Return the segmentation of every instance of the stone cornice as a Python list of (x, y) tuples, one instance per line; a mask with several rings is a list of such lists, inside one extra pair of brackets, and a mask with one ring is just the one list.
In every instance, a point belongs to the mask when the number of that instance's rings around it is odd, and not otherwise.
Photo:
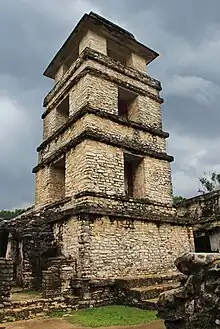
[(124, 87), (151, 98), (160, 103), (163, 103), (163, 99), (141, 88), (138, 88), (131, 84), (126, 83), (119, 79), (111, 76), (96, 69), (92, 67), (87, 67), (76, 76), (75, 78), (71, 79), (72, 76), (77, 70), (85, 61), (90, 59), (98, 62), (108, 67), (113, 69), (118, 72), (131, 78), (142, 82), (157, 90), (161, 90), (161, 84), (156, 80), (151, 78), (147, 75), (137, 70), (128, 67), (114, 60), (109, 57), (99, 53), (89, 48), (86, 48), (77, 60), (73, 66), (69, 69), (61, 80), (54, 87), (45, 98), (43, 105), (45, 108), (48, 104), (63, 87), (64, 89), (60, 98), (49, 107), (47, 109), (43, 114), (42, 117), (43, 118), (53, 109), (63, 96), (65, 94), (84, 76), (88, 73), (98, 76), (113, 82), (122, 87)]
[(173, 209), (174, 208), (170, 205), (164, 204), (159, 202), (153, 201), (148, 198), (132, 198), (124, 195), (112, 194), (110, 195), (102, 192), (98, 192), (92, 191), (87, 190), (87, 191), (80, 192), (74, 195), (75, 200), (76, 199), (79, 199), (83, 197), (93, 197), (106, 199), (110, 200), (114, 200), (122, 202), (128, 202), (136, 204), (141, 204), (157, 206), (162, 207), (169, 209)]
[(37, 149), (38, 152), (42, 150), (53, 140), (59, 136), (67, 129), (78, 120), (80, 119), (87, 114), (93, 114), (99, 117), (106, 119), (108, 119), (116, 123), (118, 123), (124, 126), (130, 127), (140, 131), (147, 132), (160, 137), (164, 138), (168, 138), (169, 137), (169, 133), (163, 131), (141, 123), (136, 122), (122, 118), (117, 115), (106, 112), (106, 111), (94, 108), (88, 105), (86, 105), (78, 111), (71, 116), (69, 117), (68, 121), (59, 128), (50, 136), (44, 141), (42, 143)]
[[(184, 218), (180, 218), (174, 214), (172, 214), (172, 207), (154, 205), (154, 203), (147, 203), (131, 200), (121, 200), (120, 196), (116, 199), (119, 201), (114, 207), (109, 207), (109, 204), (104, 205), (101, 203), (93, 202), (93, 199), (101, 200), (103, 196), (93, 193), (93, 198), (91, 193), (84, 193), (78, 203), (77, 202), (71, 205), (71, 201), (62, 207), (62, 205), (56, 205), (54, 204), (43, 207), (39, 209), (35, 209), (31, 214), (24, 214), (17, 220), (9, 221), (5, 224), (4, 228), (11, 230), (15, 228), (21, 232), (27, 233), (26, 229), (31, 231), (33, 226), (44, 224), (50, 224), (69, 220), (70, 217), (77, 216), (82, 219), (94, 220), (102, 216), (109, 216), (111, 220), (124, 220), (129, 219), (138, 220), (146, 222), (152, 222), (158, 225), (168, 224), (180, 226), (192, 226), (191, 220)], [(112, 198), (105, 197), (106, 201), (112, 202)], [(79, 195), (77, 199), (80, 199)]]
[(54, 152), (46, 159), (41, 162), (34, 168), (32, 172), (35, 173), (44, 167), (52, 163), (57, 159), (59, 159), (62, 155), (66, 153), (71, 149), (76, 147), (80, 143), (85, 140), (92, 140), (104, 143), (109, 145), (127, 150), (135, 154), (147, 156), (164, 160), (171, 162), (173, 161), (173, 157), (166, 154), (168, 153), (158, 152), (150, 149), (148, 145), (139, 143), (135, 140), (131, 141), (125, 138), (120, 140), (114, 136), (107, 135), (92, 129), (92, 127), (89, 128), (80, 134), (80, 135), (66, 143), (65, 145)]

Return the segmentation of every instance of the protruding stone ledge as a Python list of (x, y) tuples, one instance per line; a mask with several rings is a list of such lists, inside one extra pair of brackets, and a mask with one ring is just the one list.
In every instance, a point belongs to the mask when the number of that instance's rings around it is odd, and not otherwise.
[(156, 136), (158, 136), (164, 138), (168, 138), (170, 134), (159, 129), (149, 126), (149, 125), (136, 122), (122, 118), (114, 114), (109, 113), (103, 110), (97, 109), (92, 107), (88, 104), (75, 113), (70, 117), (69, 117), (68, 121), (59, 128), (38, 147), (37, 150), (39, 152), (45, 148), (50, 142), (63, 133), (64, 133), (64, 131), (70, 127), (77, 121), (87, 114), (93, 114), (96, 116), (106, 119), (108, 119), (116, 123), (118, 123), (124, 126), (130, 127), (140, 131), (151, 133)]
[(155, 158), (164, 160), (170, 162), (174, 160), (173, 156), (171, 156), (164, 152), (158, 152), (153, 150), (146, 144), (141, 144), (136, 141), (131, 141), (124, 139), (119, 140), (113, 136), (107, 136), (91, 128), (86, 130), (76, 137), (54, 152), (44, 160), (40, 162), (37, 166), (33, 168), (32, 172), (35, 173), (49, 164), (58, 159), (64, 154), (68, 152), (71, 149), (76, 147), (80, 143), (85, 140), (92, 140), (107, 144), (115, 147), (122, 148), (126, 149), (132, 153), (140, 155), (146, 155)]
[[(162, 89), (160, 82), (144, 73), (124, 65), (117, 61), (116, 61), (109, 57), (89, 48), (85, 48), (85, 49), (75, 62), (66, 73), (62, 79), (58, 82), (45, 98), (44, 100), (43, 107), (47, 106), (54, 96), (63, 88), (69, 86), (68, 82), (72, 80), (70, 78), (82, 64), (85, 60), (93, 60), (125, 75), (133, 79), (135, 79), (156, 89), (159, 91)], [(45, 111), (45, 115), (47, 113), (50, 111)]]

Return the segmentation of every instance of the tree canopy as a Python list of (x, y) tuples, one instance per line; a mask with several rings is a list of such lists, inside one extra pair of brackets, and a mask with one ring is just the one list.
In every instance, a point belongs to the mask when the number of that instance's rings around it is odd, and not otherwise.
[(219, 189), (220, 189), (220, 173), (213, 172), (213, 173), (209, 175), (205, 173), (204, 172), (204, 176), (199, 178), (199, 181), (201, 185), (201, 187), (198, 192), (204, 194), (210, 192), (215, 191)]
[(186, 198), (181, 196), (174, 196), (173, 199), (174, 206), (175, 205), (185, 200), (186, 200)]
[(2, 210), (4, 209), (0, 210), (0, 219), (11, 219), (23, 213), (26, 209), (22, 209), (8, 210)]

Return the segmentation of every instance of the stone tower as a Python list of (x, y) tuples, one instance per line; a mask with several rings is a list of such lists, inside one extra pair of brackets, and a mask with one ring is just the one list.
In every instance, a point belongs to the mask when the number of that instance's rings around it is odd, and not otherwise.
[(161, 106), (162, 100), (159, 95), (161, 88), (160, 83), (146, 74), (146, 66), (159, 55), (154, 51), (136, 41), (133, 35), (93, 13), (82, 18), (73, 32), (47, 68), (44, 75), (55, 80), (55, 86), (45, 99), (44, 104), (46, 110), (42, 116), (44, 124), (43, 131), (44, 142), (39, 146), (39, 164), (34, 170), (36, 174), (36, 207), (61, 200), (66, 197), (73, 197), (79, 199), (92, 196), (103, 203), (103, 198), (109, 206), (113, 205), (115, 199), (120, 203), (120, 207), (127, 208), (126, 201), (143, 199), (143, 202), (156, 202), (162, 205), (172, 206), (172, 190), (170, 168), (170, 162), (174, 159), (166, 153), (165, 139), (169, 136), (162, 129)]
[(43, 122), (43, 143), (38, 147), (39, 161), (33, 171), (36, 175), (36, 201), (34, 211), (41, 211), (42, 216), (48, 209), (55, 210), (50, 217), (52, 224), (54, 239), (59, 246), (62, 255), (76, 260), (77, 267), (76, 276), (81, 277), (97, 278), (141, 275), (156, 272), (165, 272), (173, 268), (173, 261), (181, 251), (192, 250), (192, 231), (175, 217), (175, 210), (172, 205), (172, 190), (170, 162), (174, 159), (166, 153), (166, 138), (170, 135), (162, 130), (161, 105), (163, 101), (159, 95), (161, 88), (160, 82), (147, 75), (147, 65), (159, 55), (136, 40), (132, 34), (92, 12), (84, 15), (62, 47), (47, 68), (43, 75), (55, 80), (54, 87), (45, 98), (44, 103), (45, 111), (42, 116)]

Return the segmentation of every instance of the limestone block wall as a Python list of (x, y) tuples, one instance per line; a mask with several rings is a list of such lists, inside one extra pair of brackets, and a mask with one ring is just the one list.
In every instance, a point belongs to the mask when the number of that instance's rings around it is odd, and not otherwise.
[(197, 223), (202, 220), (206, 218), (207, 219), (212, 216), (216, 215), (219, 213), (220, 205), (220, 190), (212, 192), (206, 194), (197, 196), (186, 200), (177, 205), (177, 212), (179, 216), (188, 217), (186, 216), (190, 217), (196, 221)]
[[(60, 98), (64, 94), (65, 94), (71, 83), (70, 98), (70, 115), (72, 114), (87, 103), (94, 106), (110, 112), (111, 113), (117, 113), (117, 91), (118, 85), (130, 89), (142, 95), (139, 100), (140, 115), (138, 121), (151, 125), (161, 127), (160, 101), (159, 97), (158, 82), (154, 80), (145, 74), (140, 76), (128, 67), (118, 63), (113, 65), (111, 59), (99, 53), (100, 54), (95, 54), (93, 60), (81, 61), (81, 65), (78, 63), (81, 57), (75, 62), (72, 65), (68, 71), (68, 79), (65, 79), (65, 74), (62, 79), (66, 82), (61, 81), (56, 85), (47, 97), (46, 108), (51, 110), (53, 113), (46, 115), (44, 119), (44, 138), (48, 137), (54, 129), (55, 118), (58, 114), (55, 110)], [(91, 73), (83, 74), (85, 69), (91, 70)], [(154, 98), (145, 97), (147, 93)], [(78, 80), (76, 79), (79, 75), (83, 76)], [(74, 79), (77, 82), (73, 83)]]
[[(41, 169), (36, 175), (36, 204), (45, 204), (59, 200), (66, 196), (72, 196), (80, 192), (89, 191), (108, 194), (114, 194), (120, 196), (125, 195), (124, 174), (124, 153), (123, 149), (99, 142), (90, 140), (85, 140), (67, 153), (65, 159), (65, 181), (64, 181), (62, 172), (53, 165), (47, 166)], [(172, 204), (172, 187), (171, 180), (170, 165), (168, 161), (153, 158), (145, 156), (143, 162), (136, 173), (134, 193), (135, 197), (143, 198), (147, 198), (154, 201), (166, 204)]]
[(108, 194), (113, 194), (124, 195), (124, 171), (123, 152), (119, 149), (99, 142), (87, 140), (79, 145), (73, 150), (70, 151), (66, 158), (66, 196), (73, 195), (80, 192), (87, 191), (102, 192)]
[[(78, 235), (78, 244), (79, 248), (77, 265), (80, 270), (81, 277), (104, 278), (114, 278), (122, 276), (136, 276), (145, 275), (151, 273), (160, 273), (175, 270), (174, 263), (174, 259), (182, 253), (186, 251), (194, 250), (193, 234), (192, 229), (182, 226), (176, 226), (168, 224), (157, 225), (151, 222), (127, 219), (103, 217), (93, 219), (72, 218), (70, 222), (65, 224), (68, 229), (64, 229), (62, 235), (62, 251), (64, 256), (68, 256), (77, 245), (76, 239), (74, 236)], [(76, 233), (75, 227), (79, 225)]]
[(57, 128), (56, 125), (56, 115), (57, 117), (56, 109), (50, 111), (46, 117), (44, 118), (43, 123), (43, 137), (44, 141), (46, 139), (54, 133)]
[(117, 114), (118, 102), (117, 96), (118, 92), (117, 86), (112, 82), (104, 79), (100, 77), (92, 76), (91, 74), (87, 74), (82, 78), (81, 78), (79, 82), (75, 85), (70, 94), (70, 115), (71, 115), (87, 104), (98, 109), (104, 110), (110, 113)]
[(148, 146), (152, 150), (159, 152), (166, 152), (166, 143), (164, 137), (157, 136), (145, 131), (117, 123), (109, 119), (101, 117), (97, 115), (91, 114), (87, 114), (79, 120), (71, 125), (63, 132), (58, 136), (51, 141), (47, 146), (40, 151), (40, 160), (44, 160), (54, 152), (55, 152), (82, 133), (89, 129), (96, 132), (100, 135), (104, 135), (113, 140), (118, 140), (129, 145), (137, 146), (141, 148)]
[(65, 197), (65, 181), (64, 172), (58, 168), (52, 165), (43, 168), (39, 171), (36, 174), (36, 185), (35, 204), (38, 205), (43, 205), (54, 202), (60, 200)]
[(60, 247), (62, 252), (68, 259), (72, 259), (74, 260), (79, 258), (79, 245), (81, 229), (81, 222), (78, 218), (77, 216), (73, 216), (67, 221), (57, 223), (53, 225), (53, 230), (54, 238), (57, 243)]
[(162, 129), (162, 122), (161, 105), (156, 101), (152, 99), (151, 99), (147, 96), (140, 96), (142, 95), (138, 96), (138, 108), (137, 112), (138, 112), (136, 121), (144, 124), (148, 124), (150, 126), (160, 129)]
[(88, 30), (80, 42), (79, 47), (79, 53), (80, 53), (87, 47), (88, 47), (106, 55), (107, 55), (107, 42), (106, 38), (94, 32), (95, 31)]
[[(143, 94), (147, 92), (155, 96), (159, 96), (159, 92), (158, 88), (156, 88), (143, 81), (140, 81), (140, 79), (137, 79), (137, 75), (135, 74), (132, 76), (128, 73), (130, 69), (129, 67), (123, 67), (123, 73), (118, 71), (117, 67), (119, 64), (114, 63), (114, 65), (105, 66), (104, 59), (102, 63), (98, 62), (95, 60), (88, 60), (86, 64), (87, 64), (87, 67), (90, 67), (96, 70), (96, 72), (100, 72), (100, 76), (104, 77), (108, 80), (117, 82), (118, 85), (126, 87), (126, 84), (128, 89), (131, 88), (131, 90), (136, 90)], [(109, 59), (105, 59), (106, 62)]]
[(67, 294), (71, 295), (71, 281), (74, 276), (75, 278), (75, 268), (72, 264), (68, 264), (68, 262), (65, 258), (61, 257), (55, 257), (57, 258), (52, 258), (48, 260), (48, 266), (47, 270), (44, 270), (42, 274), (43, 278), (42, 283), (43, 297), (54, 297), (63, 295)]
[(11, 296), (11, 290), (13, 278), (13, 265), (12, 261), (4, 258), (0, 258), (0, 302), (6, 302), (10, 300)]
[(138, 55), (132, 52), (129, 57), (127, 63), (127, 65), (133, 68), (141, 71), (146, 73), (147, 67), (146, 60)]
[(144, 159), (144, 176), (145, 196), (153, 200), (166, 204), (172, 205), (173, 200), (172, 197), (172, 191), (171, 170), (170, 163), (164, 160), (146, 157)]

